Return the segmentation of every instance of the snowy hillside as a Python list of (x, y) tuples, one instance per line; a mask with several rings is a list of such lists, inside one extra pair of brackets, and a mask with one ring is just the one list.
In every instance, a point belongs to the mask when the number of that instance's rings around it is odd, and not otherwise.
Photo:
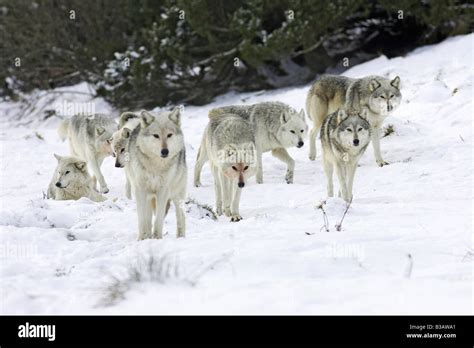
[[(187, 238), (176, 240), (174, 210), (166, 217), (164, 239), (137, 242), (137, 219), (135, 202), (124, 198), (124, 171), (113, 167), (114, 160), (108, 157), (102, 168), (110, 190), (107, 202), (94, 203), (85, 199), (77, 201), (50, 201), (43, 198), (56, 165), (53, 153), (68, 154), (68, 145), (60, 141), (56, 131), (58, 121), (52, 118), (43, 123), (31, 122), (35, 110), (29, 110), (19, 125), (11, 120), (19, 105), (0, 103), (1, 118), (0, 309), (0, 313), (89, 313), (206, 314), (223, 313), (256, 314), (466, 314), (473, 312), (472, 166), (473, 84), (473, 34), (453, 38), (434, 46), (420, 48), (406, 56), (392, 59), (382, 57), (349, 69), (345, 75), (355, 77), (373, 74), (401, 78), (402, 104), (384, 125), (393, 125), (394, 132), (381, 140), (382, 153), (389, 166), (377, 167), (370, 147), (362, 159), (355, 179), (354, 200), (338, 233), (334, 226), (340, 221), (345, 209), (344, 202), (337, 198), (327, 200), (323, 207), (329, 221), (330, 232), (324, 232), (324, 212), (316, 206), (326, 199), (326, 183), (319, 150), (315, 163), (308, 160), (308, 145), (288, 150), (296, 161), (294, 185), (284, 183), (285, 165), (268, 154), (264, 154), (264, 184), (258, 186), (253, 178), (243, 192), (240, 211), (245, 220), (233, 224), (224, 216), (215, 221), (192, 204), (187, 205)], [(201, 188), (192, 187), (192, 173), (197, 151), (210, 107), (277, 100), (302, 109), (309, 86), (261, 93), (229, 94), (204, 107), (186, 107), (183, 123), (187, 149), (188, 177), (188, 196), (203, 204), (215, 205), (212, 178), (208, 165), (204, 167)], [(96, 99), (96, 111), (112, 111), (105, 102)], [(85, 95), (66, 95), (61, 96), (79, 102), (88, 100)], [(86, 86), (80, 85), (66, 90), (85, 90)]]

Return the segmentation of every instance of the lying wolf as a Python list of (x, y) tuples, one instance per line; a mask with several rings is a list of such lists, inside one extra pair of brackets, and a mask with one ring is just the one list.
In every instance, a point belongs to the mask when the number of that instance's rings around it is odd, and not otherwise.
[(198, 162), (203, 161), (203, 158), (209, 159), (214, 180), (215, 193), (216, 197), (216, 208), (218, 215), (222, 215), (223, 211), (226, 216), (231, 217), (231, 222), (237, 222), (242, 219), (239, 210), (241, 192), (246, 182), (251, 176), (255, 175), (256, 169), (256, 151), (253, 127), (248, 121), (238, 115), (225, 113), (217, 117), (211, 117), (204, 133), (198, 156)]
[(359, 112), (366, 107), (368, 114), (368, 121), (372, 128), (371, 136), (376, 162), (380, 166), (388, 164), (381, 156), (380, 147), (380, 129), (384, 120), (390, 112), (396, 109), (399, 105), (402, 97), (399, 89), (400, 85), (400, 79), (398, 76), (391, 80), (378, 76), (369, 76), (359, 79), (355, 79), (342, 76), (328, 75), (324, 75), (313, 84), (308, 93), (306, 101), (306, 109), (309, 117), (313, 122), (313, 127), (310, 133), (310, 149), (309, 156), (310, 160), (315, 160), (316, 156), (316, 136), (326, 116), (342, 108), (349, 110), (353, 109)]
[(348, 113), (342, 109), (326, 117), (322, 125), (321, 132), (321, 141), (323, 153), (323, 165), (327, 180), (327, 193), (329, 197), (333, 197), (333, 171), (335, 167), (340, 186), (340, 194), (344, 200), (348, 202), (352, 200), (352, 195), (353, 181), (359, 160), (365, 151), (370, 141), (371, 131), (371, 127), (367, 120), (367, 111), (364, 110), (360, 113), (352, 110)]
[(93, 174), (94, 185), (99, 181), (101, 193), (108, 193), (109, 190), (102, 174), (100, 168), (105, 157), (113, 155), (111, 144), (111, 139), (112, 135), (117, 129), (117, 124), (110, 117), (99, 114), (95, 114), (90, 116), (76, 115), (69, 119), (64, 120), (60, 125), (58, 131), (60, 137), (63, 141), (67, 138), (69, 139), (70, 149), (72, 155), (80, 158), (86, 161)]
[(54, 153), (54, 157), (58, 160), (58, 164), (52, 179), (48, 187), (47, 196), (48, 199), (62, 200), (78, 200), (79, 198), (86, 197), (96, 202), (105, 201), (105, 199), (102, 195), (95, 191), (93, 180), (88, 173), (86, 162), (79, 158), (67, 156), (60, 156)]
[[(263, 183), (262, 160), (262, 153), (271, 151), (273, 156), (279, 159), (287, 165), (287, 172), (285, 178), (286, 182), (290, 184), (293, 182), (295, 162), (287, 152), (286, 148), (295, 146), (301, 148), (304, 144), (304, 140), (307, 134), (308, 126), (306, 125), (304, 111), (297, 112), (288, 105), (278, 102), (264, 102), (247, 106), (229, 106), (213, 109), (208, 113), (211, 119), (220, 115), (230, 113), (238, 115), (251, 123), (255, 137), (255, 142), (257, 154), (257, 183)], [(197, 187), (201, 186), (200, 179), (200, 174), (203, 166), (207, 158), (198, 154), (198, 159), (196, 163), (194, 175), (194, 185)]]
[[(141, 240), (152, 237), (157, 238), (162, 238), (163, 223), (170, 200), (174, 204), (176, 212), (177, 228), (177, 237), (185, 237), (185, 217), (182, 207), (186, 194), (187, 166), (186, 167), (184, 138), (181, 129), (181, 115), (180, 108), (176, 107), (173, 111), (154, 114), (143, 110), (140, 114), (140, 123), (132, 132), (128, 143), (129, 161), (125, 166), (137, 203), (139, 234), (138, 239)], [(153, 214), (155, 219), (152, 227)]]
[[(132, 132), (140, 123), (140, 117), (135, 113), (129, 112), (125, 112), (121, 114), (119, 121), (119, 129), (112, 136), (111, 146), (115, 156), (115, 167), (120, 168), (124, 168), (129, 160), (128, 144), (130, 136)], [(125, 190), (126, 196), (128, 199), (132, 199), (131, 192), (131, 186), (130, 181), (128, 177), (128, 172), (129, 171), (125, 170), (126, 181)]]

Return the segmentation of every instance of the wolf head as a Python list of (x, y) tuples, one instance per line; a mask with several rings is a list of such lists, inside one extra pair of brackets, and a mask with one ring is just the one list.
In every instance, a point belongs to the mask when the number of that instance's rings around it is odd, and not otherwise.
[(220, 166), (225, 176), (234, 180), (237, 184), (239, 188), (244, 188), (246, 181), (256, 173), (256, 149), (254, 143), (250, 142), (251, 143), (237, 144), (239, 145), (229, 144), (225, 146), (219, 155)]
[(58, 160), (58, 165), (56, 169), (55, 180), (55, 186), (61, 189), (66, 189), (69, 185), (80, 182), (84, 182), (88, 178), (87, 167), (86, 162), (80, 159), (75, 157), (65, 156), (60, 156), (54, 153), (54, 157)]
[(181, 128), (181, 114), (180, 107), (175, 107), (171, 112), (165, 111), (156, 115), (144, 110), (140, 114), (140, 121), (141, 129), (137, 139), (137, 145), (147, 154), (165, 159), (167, 158), (171, 158), (178, 153), (184, 148), (184, 140)]
[(401, 93), (399, 89), (400, 85), (400, 79), (397, 75), (393, 80), (381, 79), (371, 79), (369, 83), (369, 90), (370, 94), (369, 101), (369, 106), (371, 110), (379, 114), (385, 115), (392, 111), (400, 105), (401, 99)]
[(115, 132), (112, 137), (111, 144), (114, 154), (115, 159), (116, 157), (115, 167), (119, 168), (123, 168), (128, 161), (129, 156), (127, 148), (128, 148), (128, 144), (129, 140), (132, 130), (126, 127), (122, 128), (122, 129)]
[(95, 136), (94, 140), (95, 144), (95, 148), (100, 153), (106, 156), (113, 156), (114, 154), (111, 143), (112, 143), (112, 136), (116, 129), (108, 128), (98, 125), (95, 129)]
[(304, 144), (304, 139), (306, 138), (308, 127), (305, 121), (305, 114), (303, 108), (299, 113), (295, 112), (283, 112), (280, 118), (280, 126), (277, 132), (277, 137), (281, 144), (285, 147), (290, 147), (295, 146), (301, 148)]
[(336, 117), (337, 119), (337, 140), (345, 149), (357, 148), (361, 148), (367, 145), (370, 140), (370, 125), (367, 119), (367, 110), (363, 108), (362, 112), (352, 111), (347, 112), (341, 108), (337, 113)]

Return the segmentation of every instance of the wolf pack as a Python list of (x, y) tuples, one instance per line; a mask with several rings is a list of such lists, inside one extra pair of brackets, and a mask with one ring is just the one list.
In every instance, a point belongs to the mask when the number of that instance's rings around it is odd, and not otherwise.
[[(187, 174), (185, 143), (181, 125), (183, 118), (183, 107), (177, 106), (170, 111), (153, 112), (144, 110), (133, 112), (128, 111), (121, 114), (118, 123), (109, 115), (98, 114), (86, 115), (76, 115), (61, 122), (58, 131), (60, 138), (69, 142), (70, 156), (54, 155), (58, 164), (47, 191), (47, 198), (59, 200), (75, 200), (85, 197), (97, 202), (104, 201), (109, 189), (101, 171), (103, 160), (109, 156), (115, 157), (115, 167), (124, 169), (125, 174), (125, 197), (136, 200), (138, 220), (138, 240), (163, 237), (163, 221), (173, 203), (176, 215), (177, 237), (184, 237), (186, 228), (183, 203), (186, 198)], [(250, 178), (255, 176), (258, 184), (263, 183), (262, 155), (267, 151), (286, 165), (285, 183), (292, 184), (294, 180), (295, 162), (286, 149), (294, 147), (302, 148), (309, 134), (304, 108), (298, 111), (283, 103), (275, 101), (246, 105), (232, 105), (211, 109), (207, 126), (204, 130), (194, 169), (194, 186), (201, 186), (200, 174), (205, 163), (209, 162), (214, 181), (215, 209), (218, 215), (224, 215), (234, 222), (242, 220), (239, 210), (241, 193)], [(352, 202), (354, 178), (359, 161), (371, 141), (377, 165), (382, 166), (389, 164), (382, 158), (380, 147), (381, 127), (385, 118), (398, 107), (401, 101), (400, 80), (398, 76), (392, 79), (374, 75), (357, 79), (334, 75), (321, 75), (310, 87), (306, 100), (306, 113), (313, 125), (309, 135), (309, 160), (314, 161), (316, 157), (316, 137), (320, 134), (323, 167), (327, 182), (327, 197), (334, 197), (333, 173), (337, 176), (339, 186), (338, 195), (347, 202)]]

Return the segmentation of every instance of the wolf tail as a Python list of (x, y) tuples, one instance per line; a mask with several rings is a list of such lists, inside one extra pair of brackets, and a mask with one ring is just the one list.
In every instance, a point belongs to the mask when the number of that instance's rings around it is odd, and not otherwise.
[(208, 160), (208, 156), (206, 146), (206, 139), (207, 127), (204, 132), (203, 138), (200, 145), (197, 156), (194, 172), (194, 185), (195, 187), (199, 187), (201, 186), (200, 177), (201, 172), (204, 165)]
[(63, 141), (67, 138), (68, 134), (69, 125), (69, 121), (70, 120), (66, 119), (62, 121), (61, 122), (58, 129), (58, 133), (61, 140)]
[(138, 118), (138, 116), (136, 113), (132, 112), (125, 112), (121, 114), (119, 120), (119, 128), (122, 128), (129, 120), (134, 118)]

